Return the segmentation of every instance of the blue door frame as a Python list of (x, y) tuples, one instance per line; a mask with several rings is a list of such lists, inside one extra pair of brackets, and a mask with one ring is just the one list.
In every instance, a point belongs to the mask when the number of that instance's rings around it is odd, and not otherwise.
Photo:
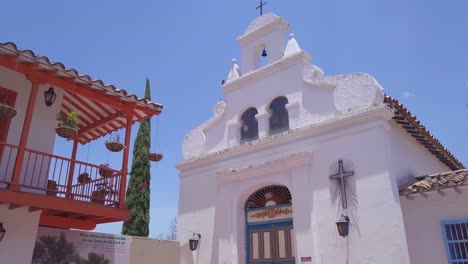
[[(286, 260), (276, 260), (277, 244), (276, 243), (276, 230), (281, 229), (293, 228), (293, 223), (292, 219), (281, 219), (283, 220), (270, 221), (251, 223), (246, 222), (246, 263), (249, 264), (294, 264), (295, 262), (294, 258)], [(273, 248), (270, 250), (273, 256), (271, 261), (255, 261), (251, 260), (251, 242), (250, 233), (257, 230), (271, 231), (273, 241)], [(246, 216), (248, 211), (250, 211), (248, 208), (246, 211)]]

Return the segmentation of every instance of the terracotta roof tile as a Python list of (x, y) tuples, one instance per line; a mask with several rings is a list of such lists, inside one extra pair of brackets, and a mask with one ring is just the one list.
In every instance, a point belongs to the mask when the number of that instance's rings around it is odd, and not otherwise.
[(106, 84), (101, 80), (92, 78), (88, 75), (80, 74), (77, 70), (72, 68), (68, 68), (63, 64), (59, 62), (51, 62), (48, 57), (36, 55), (33, 51), (29, 50), (21, 50), (17, 48), (16, 44), (9, 42), (4, 43), (0, 43), (0, 55), (19, 55), (18, 60), (20, 62), (37, 62), (39, 63), (38, 67), (45, 70), (50, 70), (55, 69), (64, 74), (69, 75), (65, 77), (74, 77), (78, 79), (83, 82), (88, 83), (95, 86), (105, 90), (108, 92), (117, 94), (128, 99), (137, 103), (144, 106), (153, 108), (160, 111), (163, 107), (162, 105), (139, 97), (133, 94), (129, 93), (125, 89), (120, 89), (111, 84)]
[(418, 177), (417, 177), (414, 182), (401, 187), (399, 191), (400, 196), (404, 196), (414, 194), (425, 192), (434, 191), (461, 186), (468, 185), (468, 168), (459, 170)]
[(464, 169), (465, 167), (457, 158), (434, 137), (421, 123), (415, 116), (411, 114), (406, 107), (405, 107), (395, 99), (389, 96), (385, 96), (385, 103), (394, 110), (395, 114), (393, 120), (409, 133), (413, 137), (431, 153), (435, 156), (444, 164), (452, 170)]

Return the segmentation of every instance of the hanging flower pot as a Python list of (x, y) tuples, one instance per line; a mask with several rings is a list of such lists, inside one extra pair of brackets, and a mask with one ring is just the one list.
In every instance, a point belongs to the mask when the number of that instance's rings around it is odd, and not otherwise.
[(17, 112), (15, 108), (12, 107), (5, 104), (0, 104), (0, 119), (10, 119), (16, 116)]
[(79, 122), (78, 121), (78, 117), (79, 113), (75, 111), (73, 111), (67, 114), (61, 113), (60, 112), (57, 116), (57, 120), (59, 121), (57, 128), (55, 129), (57, 134), (61, 137), (68, 139), (72, 139), (73, 138), (77, 135), (78, 131), (77, 127)]
[(113, 176), (113, 173), (110, 169), (109, 171), (109, 166), (111, 166), (107, 163), (103, 163), (105, 164), (101, 164), (100, 167), (98, 171), (100, 176), (104, 178), (108, 178)]
[(157, 162), (161, 160), (162, 160), (163, 156), (163, 154), (159, 153), (150, 153), (147, 155), (148, 159), (149, 160), (155, 162)]
[(71, 127), (65, 126), (59, 126), (55, 129), (57, 134), (58, 135), (63, 138), (69, 139), (74, 138), (77, 134), (77, 129)]
[(120, 142), (120, 135), (118, 134), (114, 134), (116, 135), (111, 136), (110, 140), (106, 141), (106, 143), (105, 144), (107, 149), (112, 152), (119, 152), (123, 150), (125, 146)]

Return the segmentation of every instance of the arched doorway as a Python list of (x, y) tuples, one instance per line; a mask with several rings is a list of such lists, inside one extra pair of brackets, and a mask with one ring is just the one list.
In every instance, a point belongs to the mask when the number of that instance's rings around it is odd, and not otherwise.
[(247, 253), (247, 263), (250, 264), (295, 264), (295, 238), (292, 215), (292, 202), (291, 195), (287, 187), (278, 185), (272, 185), (260, 189), (254, 192), (247, 200), (245, 204)]

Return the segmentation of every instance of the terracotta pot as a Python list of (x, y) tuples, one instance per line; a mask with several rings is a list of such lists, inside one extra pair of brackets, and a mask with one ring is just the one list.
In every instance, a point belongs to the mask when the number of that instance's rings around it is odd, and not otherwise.
[(99, 168), (99, 172), (98, 170), (100, 176), (104, 178), (108, 178), (113, 176), (113, 171), (112, 171), (108, 169), (103, 168)]
[(46, 195), (55, 196), (57, 195), (58, 188), (57, 186), (57, 182), (52, 180), (48, 180), (47, 183), (47, 188)]
[(149, 153), (147, 157), (150, 161), (158, 162), (158, 161), (162, 160), (163, 156), (162, 154), (158, 153)]
[(103, 190), (96, 190), (92, 192), (92, 197), (94, 197), (90, 200), (95, 203), (104, 204), (105, 202), (106, 196), (106, 192)]

